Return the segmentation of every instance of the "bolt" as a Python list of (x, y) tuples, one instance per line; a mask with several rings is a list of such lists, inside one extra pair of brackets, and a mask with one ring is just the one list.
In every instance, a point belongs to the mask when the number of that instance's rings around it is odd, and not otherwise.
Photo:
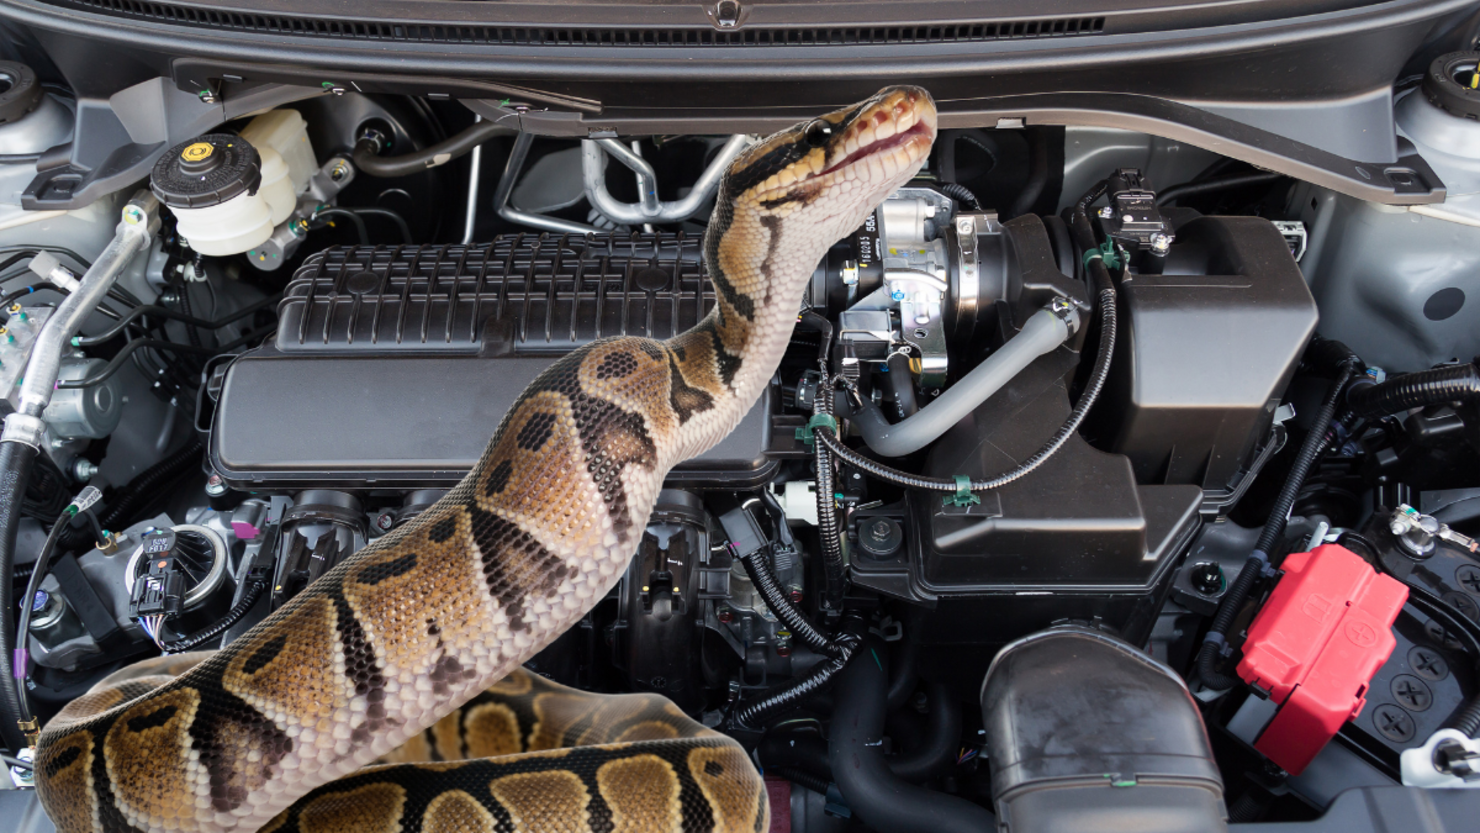
[(1109, 219), (1114, 217), (1114, 208), (1107, 206), (1102, 208), (1098, 212), (1098, 216), (1103, 219)]
[(891, 524), (886, 520), (880, 519), (872, 525), (870, 532), (871, 536), (876, 540), (885, 540), (890, 536), (891, 530)]
[(804, 596), (802, 590), (798, 588), (792, 588), (789, 594), (790, 601), (794, 604), (800, 605), (802, 603)]
[(1203, 562), (1194, 565), (1189, 576), (1190, 582), (1196, 591), (1207, 596), (1215, 595), (1223, 590), (1225, 582), (1224, 574), (1219, 564), (1215, 562)]
[(229, 490), (228, 486), (220, 475), (213, 473), (208, 479), (205, 489), (207, 495), (211, 497), (220, 497), (226, 494)]
[(908, 296), (905, 292), (899, 289), (891, 290), (891, 299), (897, 302), (902, 301)]
[(778, 642), (775, 647), (775, 652), (778, 657), (785, 658), (791, 656), (791, 647), (789, 643)]
[(1172, 236), (1162, 233), (1157, 233), (1152, 235), (1150, 239), (1151, 249), (1154, 254), (1163, 255), (1168, 252), (1172, 243)]
[(722, 607), (716, 613), (716, 617), (719, 622), (723, 624), (727, 624), (733, 621), (734, 617), (733, 609), (726, 607)]
[(723, 28), (731, 28), (737, 25), (740, 14), (740, 4), (734, 0), (722, 0), (715, 6), (714, 17), (719, 26)]
[(218, 103), (219, 99), (216, 93), (208, 89), (203, 89), (198, 92), (198, 96), (201, 102), (208, 104), (213, 104)]
[(958, 221), (957, 227), (960, 234), (970, 234), (973, 230), (973, 223), (968, 219), (962, 219)]
[(375, 518), (375, 526), (383, 532), (388, 531), (394, 527), (395, 523), (395, 515), (389, 511), (381, 513)]
[(130, 225), (140, 225), (145, 223), (147, 218), (145, 213), (140, 207), (133, 205), (128, 205), (123, 209), (122, 216), (123, 221)]
[(80, 458), (73, 464), (73, 474), (75, 479), (79, 482), (85, 483), (89, 481), (98, 473), (99, 467), (91, 461), (84, 458)]

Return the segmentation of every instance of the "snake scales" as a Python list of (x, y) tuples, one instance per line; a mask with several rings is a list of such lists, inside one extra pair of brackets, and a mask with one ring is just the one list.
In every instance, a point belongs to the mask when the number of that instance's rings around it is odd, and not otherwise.
[(148, 661), (108, 678), (53, 718), (41, 733), (36, 758), (40, 799), (61, 833), (172, 831), (342, 832), (607, 831), (765, 831), (769, 814), (762, 782), (738, 744), (687, 719), (675, 706), (654, 695), (607, 697), (566, 690), (517, 670), (522, 663), (577, 621), (605, 595), (626, 567), (669, 468), (717, 443), (740, 421), (774, 373), (789, 340), (804, 287), (824, 252), (921, 167), (935, 135), (935, 106), (923, 90), (901, 87), (773, 135), (743, 153), (725, 174), (704, 243), (718, 302), (698, 326), (665, 342), (623, 336), (588, 344), (557, 361), (524, 392), (502, 421), (479, 463), (459, 486), (421, 516), (348, 558), (244, 636), (218, 652)]

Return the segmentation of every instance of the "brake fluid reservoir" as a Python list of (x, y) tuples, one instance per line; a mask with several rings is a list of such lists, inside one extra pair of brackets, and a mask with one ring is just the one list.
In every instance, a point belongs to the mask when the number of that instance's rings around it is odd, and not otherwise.
[(239, 134), (261, 152), (264, 148), (270, 148), (278, 153), (286, 164), (295, 196), (307, 189), (312, 176), (318, 169), (318, 163), (308, 135), (306, 122), (301, 114), (291, 108), (270, 111), (257, 116)]
[(290, 167), (272, 147), (264, 146), (258, 149), (261, 159), (261, 171), (262, 179), (259, 193), (267, 200), (271, 214), (271, 223), (275, 227), (287, 219), (292, 213), (297, 204), (296, 191), (290, 175)]
[[(168, 150), (155, 165), (151, 175), (151, 190), (176, 215), (178, 232), (194, 250), (204, 255), (223, 256), (243, 253), (267, 240), (273, 229), (273, 212), (262, 187), (264, 177), (262, 158), (250, 143), (238, 136), (223, 134), (209, 134), (182, 143)], [(281, 178), (281, 170), (274, 173)]]

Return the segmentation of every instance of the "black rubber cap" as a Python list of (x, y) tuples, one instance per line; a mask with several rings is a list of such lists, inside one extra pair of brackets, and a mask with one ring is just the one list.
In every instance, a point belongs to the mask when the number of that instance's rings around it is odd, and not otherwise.
[(33, 111), (40, 103), (43, 91), (33, 70), (29, 67), (18, 62), (0, 61), (0, 124), (10, 123)]
[(1465, 51), (1450, 53), (1440, 56), (1431, 63), (1422, 84), (1422, 91), (1429, 101), (1453, 115), (1480, 120), (1480, 59), (1480, 52)]
[(251, 144), (238, 136), (227, 134), (207, 134), (171, 147), (158, 161), (151, 172), (151, 190), (165, 205), (175, 208), (203, 208), (221, 204), (244, 193), (255, 193), (261, 182), (261, 166), (259, 154)]

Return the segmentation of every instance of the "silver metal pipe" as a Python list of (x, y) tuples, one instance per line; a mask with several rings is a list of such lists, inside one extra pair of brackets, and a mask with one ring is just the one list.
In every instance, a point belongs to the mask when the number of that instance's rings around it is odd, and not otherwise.
[(58, 379), (61, 360), (71, 337), (107, 294), (119, 275), (139, 252), (147, 248), (159, 226), (159, 202), (149, 191), (139, 191), (124, 207), (114, 237), (82, 277), (76, 289), (67, 296), (43, 325), (32, 348), (19, 389), (17, 411), (6, 418), (0, 442), (19, 442), (39, 448), (44, 430), (41, 414), (50, 402)]
[(735, 159), (752, 142), (748, 135), (735, 135), (728, 140), (685, 197), (672, 202), (656, 202), (656, 180), (652, 189), (655, 207), (650, 207), (646, 199), (641, 205), (617, 201), (606, 188), (605, 179), (608, 151), (640, 176), (653, 170), (647, 162), (615, 139), (582, 140), (582, 172), (586, 196), (596, 210), (614, 221), (631, 225), (659, 222), (676, 222), (690, 218), (699, 212), (713, 195), (724, 173)]
[(629, 148), (616, 139), (606, 138), (595, 142), (636, 174), (640, 206), (645, 215), (651, 217), (656, 216), (661, 210), (657, 192), (656, 174), (650, 164), (637, 153), (635, 148)]
[(580, 234), (595, 233), (601, 231), (594, 226), (542, 215), (525, 212), (513, 207), (509, 202), (511, 194), (526, 159), (534, 137), (528, 133), (517, 133), (506, 163), (505, 168), (494, 195), (494, 205), (497, 215), (508, 221), (556, 232)]
[[(470, 175), (468, 193), (465, 211), (464, 233), (461, 242), (465, 245), (470, 245), (473, 241), (477, 216), (479, 196), (479, 183), (481, 172), (482, 145), (478, 144), (472, 150), (470, 156)], [(475, 122), (481, 122), (483, 116), (475, 116)]]

